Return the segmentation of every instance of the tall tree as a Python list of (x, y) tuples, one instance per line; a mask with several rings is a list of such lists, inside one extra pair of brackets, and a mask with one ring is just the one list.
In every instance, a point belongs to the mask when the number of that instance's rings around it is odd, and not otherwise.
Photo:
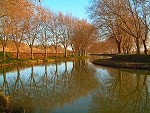
[(117, 30), (125, 32), (133, 38), (135, 43), (136, 49), (136, 53), (139, 54), (140, 54), (140, 50), (141, 40), (143, 41), (144, 48), (146, 53), (147, 50), (146, 43), (145, 43), (147, 38), (144, 37), (147, 37), (148, 31), (147, 22), (149, 22), (148, 18), (149, 16), (149, 10), (146, 8), (150, 6), (149, 1), (145, 0), (144, 1), (138, 0), (93, 0), (93, 1), (90, 8), (89, 7), (89, 12), (91, 17), (101, 30), (101, 31), (105, 31), (106, 34), (109, 34), (109, 30), (111, 30), (107, 27), (110, 26), (109, 23), (109, 21), (114, 21), (114, 18), (110, 18), (109, 19), (110, 15), (117, 18), (118, 21), (118, 18), (121, 24), (116, 24), (111, 27), (116, 28), (117, 26)]
[(148, 0), (137, 0), (138, 10), (138, 15), (141, 22), (140, 25), (141, 23), (141, 29), (142, 29), (141, 33), (142, 33), (141, 39), (144, 47), (144, 53), (147, 54), (147, 50), (148, 52), (147, 47), (148, 37), (150, 29), (149, 30), (150, 23), (150, 19), (149, 21), (150, 15), (150, 9), (149, 11), (150, 5), (150, 1)]
[(79, 54), (79, 56), (84, 55), (82, 56), (86, 56), (86, 52), (88, 48), (93, 42), (97, 40), (97, 32), (94, 26), (88, 23), (86, 22), (88, 21), (82, 20), (78, 20), (76, 23), (76, 27), (74, 33), (74, 37), (73, 41), (75, 45), (75, 47)]
[(3, 59), (4, 61), (6, 57), (6, 53), (5, 49), (7, 45), (9, 38), (10, 33), (9, 35), (10, 31), (9, 32), (10, 28), (9, 30), (10, 26), (11, 23), (8, 17), (4, 17), (0, 19), (1, 21), (0, 29), (1, 27), (0, 34), (0, 41), (2, 45), (3, 51)]
[(34, 5), (33, 6), (33, 11), (34, 9), (38, 12), (36, 13), (32, 13), (30, 16), (29, 14), (25, 21), (26, 23), (26, 35), (25, 40), (28, 45), (29, 45), (31, 53), (31, 59), (34, 59), (33, 52), (33, 47), (36, 42), (37, 45), (38, 41), (37, 42), (38, 38), (38, 35), (40, 31), (39, 26), (40, 18), (40, 14), (38, 10), (36, 10), (38, 7)]
[(52, 35), (51, 41), (52, 45), (55, 49), (55, 56), (58, 56), (58, 46), (60, 43), (60, 38), (61, 34), (60, 29), (58, 18), (58, 15), (54, 13), (53, 13), (50, 24), (49, 23), (50, 27), (50, 28)]
[(45, 59), (47, 58), (47, 48), (49, 44), (50, 46), (50, 40), (52, 36), (51, 30), (49, 24), (50, 26), (51, 18), (51, 12), (47, 10), (41, 8), (41, 12), (39, 13), (41, 13), (40, 17), (41, 15), (40, 20), (40, 24), (39, 22), (40, 26), (39, 24), (40, 28), (40, 34), (41, 38), (39, 38), (39, 40), (43, 47), (44, 47)]
[(60, 37), (60, 41), (64, 48), (65, 52), (65, 57), (67, 57), (67, 49), (70, 44), (70, 40), (72, 39), (73, 35), (73, 27), (71, 27), (75, 24), (72, 24), (76, 21), (75, 20), (72, 16), (68, 14), (66, 15), (62, 15), (62, 13), (59, 13), (58, 17), (59, 19), (61, 36)]
[(13, 11), (14, 10), (15, 10), (15, 14), (14, 12), (10, 17), (11, 21), (11, 37), (15, 44), (17, 51), (17, 59), (19, 59), (19, 49), (21, 44), (24, 39), (24, 37), (26, 29), (26, 23), (25, 21), (29, 14), (33, 12), (30, 12), (30, 10), (27, 10), (31, 7), (31, 3), (25, 0), (19, 1), (15, 1), (15, 0), (12, 2), (14, 7)]

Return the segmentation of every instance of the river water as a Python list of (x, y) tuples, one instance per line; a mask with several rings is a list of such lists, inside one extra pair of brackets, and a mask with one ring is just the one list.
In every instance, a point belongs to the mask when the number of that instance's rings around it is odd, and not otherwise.
[(7, 95), (11, 96), (12, 98), (13, 105), (24, 108), (27, 113), (150, 113), (150, 71), (146, 70), (135, 70), (123, 69), (111, 68), (93, 65), (91, 62), (94, 57), (90, 57), (90, 59), (86, 60), (79, 60), (63, 62), (55, 63), (45, 64), (34, 66), (22, 67), (16, 66), (8, 68), (0, 69), (0, 90), (4, 92)]

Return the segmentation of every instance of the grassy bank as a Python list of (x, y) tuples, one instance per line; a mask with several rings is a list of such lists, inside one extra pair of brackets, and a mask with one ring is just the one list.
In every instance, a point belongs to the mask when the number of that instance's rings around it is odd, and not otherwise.
[(109, 59), (102, 59), (96, 60), (92, 63), (99, 65), (105, 66), (116, 67), (123, 68), (138, 69), (150, 69), (150, 55), (113, 55), (115, 56), (111, 56), (113, 57)]
[(113, 57), (109, 60), (113, 61), (117, 61), (128, 62), (141, 63), (150, 63), (150, 55), (146, 55), (142, 54), (143, 55), (130, 54), (132, 55), (117, 55), (111, 56)]
[(82, 56), (70, 56), (66, 57), (59, 55), (61, 56), (55, 57), (57, 56), (51, 56), (46, 59), (40, 58), (34, 58), (36, 59), (25, 58), (27, 59), (23, 58), (20, 59), (12, 58), (7, 57), (6, 60), (3, 60), (1, 57), (0, 62), (0, 66), (1, 68), (4, 67), (18, 65), (28, 65), (33, 64), (31, 65), (35, 64), (39, 64), (46, 63), (54, 62), (67, 61), (71, 61), (77, 59), (85, 59), (88, 57)]
[(35, 64), (39, 64), (45, 62), (53, 62), (56, 60), (52, 59), (45, 59), (47, 60), (43, 59), (32, 59), (34, 60), (30, 59), (18, 59), (8, 58), (10, 59), (2, 60), (0, 62), (0, 67), (4, 67), (18, 65), (24, 65)]

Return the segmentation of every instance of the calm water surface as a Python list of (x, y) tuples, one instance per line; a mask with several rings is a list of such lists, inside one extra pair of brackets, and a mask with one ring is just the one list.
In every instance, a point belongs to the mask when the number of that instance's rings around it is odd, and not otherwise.
[(75, 60), (77, 61), (72, 61), (57, 63), (45, 64), (37, 66), (23, 67), (17, 67), (10, 68), (0, 69), (0, 90), (4, 92), (6, 95), (10, 95), (12, 98), (15, 106), (20, 106), (24, 107), (27, 113), (150, 113), (150, 71), (142, 70), (132, 70), (112, 68), (108, 68), (94, 65), (87, 60)]

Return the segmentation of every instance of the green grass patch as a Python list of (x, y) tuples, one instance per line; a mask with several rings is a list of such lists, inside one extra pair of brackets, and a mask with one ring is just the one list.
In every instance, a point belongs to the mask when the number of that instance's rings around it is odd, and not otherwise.
[(90, 55), (103, 56), (113, 56), (117, 54), (88, 54)]
[(8, 58), (6, 59), (1, 61), (2, 64), (9, 63), (15, 63), (19, 62), (26, 61), (26, 59), (18, 59), (12, 58)]
[(81, 56), (73, 55), (75, 56), (69, 55), (67, 57), (63, 56), (59, 56), (55, 57), (57, 56), (51, 56), (47, 58), (49, 59), (53, 59), (60, 60), (58, 59), (63, 60), (67, 60), (68, 58), (68, 60), (71, 59), (77, 58), (80, 59), (87, 59), (89, 57), (85, 56)]
[(107, 59), (101, 59), (93, 61), (94, 64), (105, 66), (115, 67), (119, 68), (123, 68), (138, 69), (150, 69), (150, 55), (137, 55), (134, 54), (130, 55), (115, 55), (111, 57), (113, 58)]
[[(11, 58), (12, 56), (13, 55), (9, 52), (6, 52), (6, 58)], [(3, 52), (0, 52), (0, 59), (3, 59)]]
[[(30, 64), (40, 64), (48, 62), (46, 63), (50, 62), (49, 63), (51, 62), (52, 63), (56, 61), (58, 62), (63, 61), (71, 61), (77, 59), (87, 59), (87, 57), (83, 56), (70, 56), (66, 57), (62, 56), (55, 57), (57, 56), (53, 56), (49, 57), (46, 59), (41, 58), (43, 59), (23, 59), (9, 58), (4, 59), (6, 60), (0, 59), (0, 67), (10, 67), (16, 65), (22, 65), (22, 66)], [(0, 71), (1, 73), (1, 69)]]
[(109, 60), (115, 61), (128, 62), (133, 62), (146, 63), (150, 63), (150, 55), (143, 55), (145, 54), (139, 55), (134, 54), (130, 55), (117, 55), (111, 56), (113, 57)]

